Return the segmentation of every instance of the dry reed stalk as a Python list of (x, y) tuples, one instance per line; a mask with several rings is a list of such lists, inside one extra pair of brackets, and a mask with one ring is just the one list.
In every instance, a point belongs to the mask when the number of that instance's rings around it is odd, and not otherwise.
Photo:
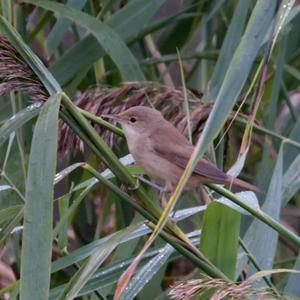
[(210, 290), (212, 293), (210, 300), (221, 300), (226, 298), (236, 300), (246, 299), (252, 297), (258, 300), (277, 299), (277, 297), (273, 294), (271, 290), (267, 289), (258, 289), (253, 287), (253, 281), (246, 280), (240, 283), (230, 283), (222, 279), (216, 279), (205, 275), (200, 279), (196, 279), (185, 282), (179, 282), (174, 285), (170, 290), (169, 294), (172, 299), (181, 300), (188, 300), (194, 297), (199, 295), (204, 292)]

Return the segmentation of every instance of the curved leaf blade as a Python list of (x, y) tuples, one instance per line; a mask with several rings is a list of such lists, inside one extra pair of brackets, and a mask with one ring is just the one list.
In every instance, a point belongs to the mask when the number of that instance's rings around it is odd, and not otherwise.
[[(62, 17), (63, 18), (59, 18), (49, 34), (46, 41), (48, 50), (50, 55), (54, 54), (62, 40), (63, 40), (64, 36), (69, 29), (72, 24), (72, 22), (71, 21), (67, 19)], [(87, 0), (67, 0), (67, 5), (72, 7), (78, 10), (81, 10), (84, 6), (85, 5)]]
[(139, 270), (128, 285), (124, 292), (122, 294), (120, 300), (130, 300), (135, 298), (136, 296), (149, 281), (159, 270), (167, 261), (170, 256), (174, 251), (174, 248), (167, 244), (167, 245), (160, 249), (159, 253), (153, 258), (144, 266)]
[(209, 98), (213, 100), (216, 96), (226, 72), (232, 56), (232, 54), (235, 50), (240, 40), (244, 27), (246, 20), (250, 2), (251, 1), (248, 0), (239, 2), (238, 3), (231, 21), (224, 40), (222, 46), (221, 51), (212, 76), (210, 83), (211, 88), (209, 92)]
[[(293, 273), (289, 275), (288, 278), (287, 282), (284, 288), (284, 292), (288, 294), (288, 295), (299, 296), (300, 294), (300, 285), (299, 287), (300, 274), (298, 273)], [(298, 255), (296, 262), (293, 269), (294, 270), (298, 272), (300, 272), (300, 255)]]
[(239, 234), (241, 215), (234, 210), (220, 203), (214, 201), (208, 205), (208, 207), (204, 214), (204, 225), (201, 234), (200, 249), (204, 255), (205, 255), (231, 279), (234, 279), (237, 256)]
[[(132, 0), (121, 9), (111, 16), (111, 18), (105, 23), (118, 33), (117, 34), (126, 42), (133, 40), (148, 22), (165, 1), (166, 0), (154, 0), (150, 1), (138, 0)], [(54, 63), (50, 68), (51, 71), (60, 83), (61, 85), (65, 85), (74, 76), (85, 67), (90, 65), (105, 54), (103, 49), (96, 40), (93, 35), (90, 34), (81, 40)]]
[(21, 127), (28, 121), (34, 117), (37, 116), (40, 110), (42, 103), (36, 103), (29, 106), (15, 114), (12, 117), (5, 121), (5, 123), (1, 126), (0, 131), (0, 146), (7, 140), (11, 133)]
[[(274, 261), (278, 239), (278, 233), (258, 220), (257, 219), (252, 222), (243, 238), (244, 241), (262, 269), (271, 269)], [(276, 220), (279, 220), (280, 216), (281, 201), (282, 195), (282, 183), (283, 161), (283, 150), (281, 146), (278, 156), (266, 197), (265, 201), (261, 209), (270, 216)], [(241, 272), (245, 260), (239, 262), (238, 273)], [(248, 273), (252, 274), (256, 271), (251, 265)], [(259, 235), (255, 234), (259, 231)], [(264, 251), (267, 247), (268, 251)]]
[(26, 197), (24, 213), (24, 220), (23, 243), (21, 265), (21, 283), (20, 290), (21, 300), (30, 299), (34, 300), (47, 299), (49, 294), (52, 241), (53, 196), (53, 184), (56, 166), (57, 132), (59, 107), (60, 105), (60, 94), (54, 94), (44, 105), (40, 114), (34, 131), (29, 161), (28, 180), (26, 191)]
[(96, 271), (98, 268), (111, 253), (119, 244), (121, 240), (132, 233), (136, 229), (140, 226), (135, 224), (135, 226), (131, 226), (115, 234), (108, 239), (106, 243), (101, 246), (91, 255), (86, 264), (83, 265), (75, 274), (71, 279), (65, 289), (61, 293), (58, 298), (59, 300), (68, 299), (74, 299), (78, 294), (82, 288)]
[(95, 37), (101, 46), (112, 59), (118, 68), (124, 80), (132, 81), (137, 80), (145, 80), (144, 76), (136, 60), (131, 52), (117, 33), (107, 25), (104, 23), (87, 14), (62, 4), (45, 0), (23, 0), (21, 2), (30, 3), (48, 10), (58, 13), (89, 30)]

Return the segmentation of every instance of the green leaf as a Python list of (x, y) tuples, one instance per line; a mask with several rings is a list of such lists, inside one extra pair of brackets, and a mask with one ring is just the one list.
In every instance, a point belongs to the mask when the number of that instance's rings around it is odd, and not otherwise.
[(10, 135), (7, 148), (4, 160), (2, 167), (2, 176), (4, 175), (3, 172), (7, 171), (6, 170), (6, 168), (11, 152), (15, 137), (15, 132), (14, 132)]
[(269, 28), (274, 17), (276, 4), (273, 0), (266, 0), (257, 2), (250, 19), (245, 32), (232, 58), (219, 91), (216, 98), (215, 104), (208, 119), (205, 127), (197, 145), (198, 154), (197, 157), (202, 156), (209, 145), (219, 132), (230, 113), (240, 92), (242, 89), (251, 70), (252, 65), (258, 53), (262, 41)]
[[(278, 106), (278, 103), (280, 95), (280, 81), (282, 80), (283, 72), (283, 66), (285, 61), (286, 45), (286, 35), (281, 41), (280, 50), (275, 61), (276, 65), (276, 71), (273, 81), (268, 85), (272, 85), (271, 93), (271, 97), (269, 105), (268, 112), (266, 116), (266, 128), (271, 130), (275, 130), (276, 118)], [(263, 146), (263, 152), (259, 167), (257, 174), (257, 182), (260, 182), (260, 187), (267, 187), (264, 182), (268, 183), (270, 179), (271, 174), (264, 172), (269, 165), (270, 155), (271, 157), (272, 146), (269, 142), (265, 142)]]
[(22, 2), (29, 3), (36, 5), (60, 14), (65, 17), (82, 26), (89, 30), (95, 37), (105, 51), (112, 59), (118, 68), (124, 80), (132, 81), (137, 80), (145, 80), (144, 76), (135, 58), (118, 34), (107, 25), (99, 21), (95, 18), (84, 13), (62, 4), (45, 0), (22, 0)]
[(283, 179), (283, 188), (282, 203), (283, 205), (287, 204), (290, 199), (296, 194), (300, 187), (300, 155), (298, 155), (292, 163), (284, 174)]
[[(58, 47), (65, 34), (68, 30), (72, 23), (71, 21), (63, 17), (59, 18), (47, 37), (47, 48), (50, 55), (54, 53)], [(67, 5), (76, 9), (81, 10), (84, 6), (87, 0), (68, 0), (66, 5)]]
[(175, 250), (168, 244), (161, 249), (160, 249), (159, 253), (154, 257), (144, 266), (139, 270), (130, 282), (127, 287), (121, 295), (120, 300), (130, 300), (135, 298), (136, 296), (143, 288), (152, 278), (164, 265), (167, 261), (170, 256)]
[[(97, 248), (105, 244), (110, 237), (111, 236), (106, 236), (106, 237), (99, 239), (81, 247), (81, 248), (75, 250), (67, 256), (62, 257), (52, 263), (52, 273), (56, 272), (60, 270), (78, 262), (86, 258), (92, 254), (95, 250)], [(199, 213), (205, 210), (207, 206), (196, 206), (198, 207), (193, 207), (185, 209), (180, 210), (176, 212), (174, 218), (176, 222), (187, 218), (197, 213)], [(140, 227), (138, 228), (124, 239), (120, 240), (120, 245), (126, 242), (142, 236), (151, 232), (151, 231), (145, 224), (139, 223)]]
[(8, 185), (0, 185), (0, 192), (3, 191), (4, 191), (8, 190), (13, 189), (12, 186)]
[(201, 235), (200, 248), (204, 255), (206, 255), (209, 260), (227, 275), (230, 279), (234, 279), (235, 273), (235, 269), (237, 258), (238, 243), (241, 217), (239, 213), (224, 205), (216, 202), (213, 202), (209, 204), (207, 209), (204, 214), (204, 223)]
[(235, 10), (234, 14), (232, 18), (229, 26), (226, 32), (226, 35), (222, 44), (222, 46), (212, 77), (210, 81), (210, 85), (209, 96), (206, 96), (210, 99), (215, 99), (219, 90), (228, 67), (232, 57), (232, 53), (236, 50), (236, 46), (237, 47), (243, 32), (246, 21), (248, 11), (250, 2), (249, 0), (244, 1), (239, 1)]
[(2, 224), (7, 221), (13, 218), (19, 213), (23, 206), (24, 205), (15, 205), (4, 209), (0, 210), (0, 224)]
[(228, 199), (246, 210), (252, 214), (256, 219), (261, 221), (265, 224), (272, 228), (281, 235), (294, 243), (300, 249), (300, 239), (297, 234), (293, 231), (289, 229), (274, 218), (263, 211), (263, 210), (248, 204), (234, 194), (228, 190), (224, 188), (219, 185), (211, 184), (207, 184), (208, 187), (220, 194), (224, 196)]
[[(194, 14), (188, 18), (184, 18), (180, 20), (176, 25), (161, 36), (162, 37), (159, 41), (160, 52), (164, 54), (168, 54), (172, 52), (177, 48), (182, 49), (188, 42), (197, 29), (197, 25), (203, 16), (203, 9), (206, 3), (203, 1), (192, 0), (190, 1), (186, 1), (185, 9), (187, 13)], [(219, 1), (219, 0), (213, 3), (217, 5), (211, 5), (214, 11), (214, 7), (220, 8), (224, 1), (223, 0)], [(184, 32), (184, 34), (178, 34), (178, 32)], [(212, 10), (211, 12), (213, 15), (214, 13)]]
[(49, 294), (51, 257), (52, 249), (52, 229), (53, 207), (53, 184), (56, 166), (57, 132), (59, 107), (61, 98), (60, 94), (55, 94), (46, 101), (41, 111), (34, 131), (29, 160), (28, 180), (27, 185), (24, 218), (23, 245), (21, 263), (21, 283), (20, 290), (21, 300), (29, 299), (34, 300), (47, 299)]
[(13, 132), (24, 125), (27, 122), (38, 114), (40, 110), (42, 103), (36, 103), (29, 106), (15, 114), (9, 119), (4, 122), (0, 129), (0, 146), (5, 142), (12, 132)]
[[(102, 267), (96, 272), (79, 293), (78, 296), (89, 294), (96, 290), (106, 291), (105, 290), (115, 284), (121, 275), (124, 270), (131, 264), (135, 257), (136, 256), (132, 256), (127, 259), (111, 263), (107, 266)], [(161, 248), (156, 248), (149, 251), (143, 256), (143, 260), (140, 268), (151, 260), (156, 257), (154, 265), (152, 262), (151, 266), (153, 269), (149, 271), (149, 276), (154, 275), (156, 271), (155, 268), (161, 269), (160, 261), (158, 257), (161, 251), (165, 252), (165, 247), (159, 247)], [(61, 285), (51, 290), (50, 299), (56, 299), (59, 294), (66, 285)], [(188, 236), (192, 239), (195, 244), (199, 244), (199, 229), (188, 233)], [(172, 259), (179, 258), (180, 254), (176, 252), (176, 255), (172, 254)], [(130, 234), (122, 240), (130, 240)], [(174, 248), (172, 252), (175, 252)]]
[(61, 171), (55, 175), (54, 182), (54, 184), (56, 184), (58, 183), (66, 177), (72, 172), (76, 169), (82, 166), (85, 163), (82, 163), (78, 162), (80, 163), (75, 163), (71, 165), (70, 165), (66, 168)]
[[(114, 14), (112, 16), (105, 24), (112, 28), (124, 41), (133, 40), (165, 1), (166, 0), (154, 0), (150, 1), (138, 0), (132, 0), (121, 9)], [(105, 53), (103, 49), (96, 40), (93, 35), (88, 35), (81, 40), (73, 47), (68, 51), (51, 66), (50, 69), (59, 82), (63, 85), (67, 83), (80, 71), (87, 66), (92, 65), (98, 58), (102, 57)]]
[(0, 235), (0, 245), (3, 243), (13, 230), (19, 223), (23, 217), (24, 207), (23, 205), (18, 212), (16, 214), (5, 226), (1, 228)]
[[(292, 296), (299, 296), (300, 294), (300, 284), (299, 286), (300, 278), (300, 274), (294, 273), (293, 273), (289, 275), (288, 278), (287, 282), (284, 288), (284, 293), (285, 293)], [(300, 255), (298, 255), (298, 257), (294, 266), (294, 270), (299, 272), (300, 270)]]
[[(58, 245), (59, 249), (64, 249), (66, 246), (67, 248), (68, 241), (68, 237), (67, 233), (68, 229), (68, 223), (66, 218), (65, 222), (63, 222), (58, 233)], [(67, 210), (69, 205), (69, 201), (71, 196), (71, 190), (70, 193), (58, 199), (58, 204), (60, 219), (64, 215)]]
[[(283, 152), (284, 152), (284, 171), (286, 172), (287, 170), (292, 164), (296, 159), (299, 154), (299, 149), (296, 148), (288, 145), (287, 143), (286, 145)], [(300, 118), (298, 118), (297, 122), (296, 122), (291, 131), (288, 137), (290, 137), (288, 138), (297, 142), (300, 142)]]
[[(273, 265), (276, 249), (278, 238), (278, 233), (258, 220), (253, 220), (243, 238), (245, 243), (257, 261), (258, 265), (263, 269), (271, 269)], [(281, 146), (278, 156), (276, 164), (266, 197), (264, 203), (261, 207), (262, 211), (278, 221), (280, 216), (281, 201), (282, 195), (282, 180), (283, 158), (283, 150)], [(237, 276), (238, 276), (246, 260), (242, 260), (239, 264), (238, 272)], [(249, 274), (255, 273), (256, 269), (250, 265)], [(264, 250), (268, 248), (268, 252)]]
[[(254, 209), (258, 209), (260, 208), (258, 200), (254, 192), (250, 191), (242, 191), (234, 194), (246, 204)], [(250, 215), (250, 213), (246, 210), (238, 205), (234, 203), (227, 198), (223, 196), (223, 197), (218, 198), (216, 201), (225, 205), (241, 213), (246, 215)]]
[(91, 183), (90, 185), (86, 187), (83, 191), (79, 193), (78, 197), (76, 197), (70, 206), (69, 206), (61, 217), (59, 221), (56, 225), (53, 231), (53, 240), (61, 230), (65, 227), (68, 222), (68, 220), (70, 217), (76, 210), (79, 206), (80, 204), (93, 187), (94, 183)]
[(96, 271), (99, 267), (104, 261), (119, 244), (122, 239), (129, 235), (140, 226), (135, 224), (135, 226), (131, 226), (115, 234), (107, 240), (105, 244), (101, 246), (91, 255), (86, 264), (83, 265), (75, 274), (71, 279), (66, 287), (59, 296), (58, 300), (68, 299), (72, 299), (76, 297), (81, 289)]

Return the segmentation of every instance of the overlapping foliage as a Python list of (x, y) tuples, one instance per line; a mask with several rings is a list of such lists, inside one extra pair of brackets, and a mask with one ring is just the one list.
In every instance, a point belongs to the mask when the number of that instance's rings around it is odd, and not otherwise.
[[(1, 172), (0, 181), (0, 298), (9, 299), (111, 299), (187, 299), (192, 296), (200, 299), (247, 298), (269, 297), (274, 298), (299, 296), (299, 236), (300, 138), (299, 79), (300, 7), (297, 1), (252, 0), (238, 1), (184, 1), (144, 0), (118, 1), (69, 0), (65, 1), (31, 0), (10, 1), (2, 0), (0, 23), (0, 119)], [(134, 105), (154, 106), (186, 135), (190, 134), (196, 149), (185, 172), (164, 210), (159, 203), (159, 187), (149, 181), (141, 168), (132, 164), (121, 129), (103, 120), (100, 114), (118, 112)], [(183, 192), (184, 185), (198, 160), (205, 152), (219, 167), (258, 185), (264, 192), (256, 195), (248, 191), (235, 193), (219, 186), (210, 185), (194, 191)], [(131, 279), (115, 293), (118, 280), (147, 242), (147, 234), (153, 231), (158, 235), (135, 268)], [(137, 176), (141, 182), (136, 189)]]

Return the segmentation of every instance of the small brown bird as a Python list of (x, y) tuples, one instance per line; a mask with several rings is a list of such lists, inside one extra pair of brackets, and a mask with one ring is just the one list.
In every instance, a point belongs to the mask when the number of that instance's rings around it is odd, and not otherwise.
[[(176, 186), (192, 154), (194, 147), (171, 123), (164, 119), (160, 112), (151, 108), (141, 106), (137, 106), (129, 109), (116, 115), (103, 115), (103, 117), (107, 117), (115, 120), (121, 124), (128, 143), (129, 150), (138, 165), (142, 166), (150, 177), (158, 184), (165, 187), (165, 192), (171, 192)], [(257, 192), (262, 191), (257, 187), (227, 174), (220, 170), (212, 163), (202, 157), (197, 165), (187, 184), (187, 187), (193, 187), (203, 183), (229, 184)]]

